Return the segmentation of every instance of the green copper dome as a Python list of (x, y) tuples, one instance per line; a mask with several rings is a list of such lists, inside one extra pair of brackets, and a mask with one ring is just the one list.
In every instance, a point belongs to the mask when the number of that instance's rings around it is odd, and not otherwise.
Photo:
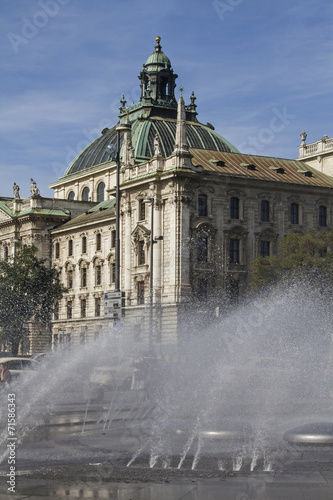
[[(162, 52), (160, 44), (160, 37), (156, 37), (155, 51), (147, 60), (139, 76), (141, 91), (141, 96), (139, 102), (126, 107), (126, 100), (122, 97), (119, 117), (121, 123), (126, 123), (128, 119), (131, 124), (131, 139), (136, 163), (147, 161), (154, 156), (154, 139), (158, 135), (162, 157), (169, 157), (174, 150), (176, 139), (177, 109), (177, 103), (174, 93), (177, 75), (173, 72), (169, 58)], [(117, 142), (117, 136), (116, 127), (103, 129), (101, 136), (95, 140), (74, 158), (61, 179), (92, 168), (96, 169), (101, 165), (115, 159), (115, 153)], [(217, 133), (212, 126), (204, 125), (198, 121), (194, 93), (190, 97), (191, 104), (185, 106), (186, 120), (186, 140), (189, 148), (225, 152), (239, 152), (231, 143)], [(123, 139), (121, 135), (121, 148)], [(122, 150), (119, 155), (122, 157)]]
[[(167, 157), (171, 155), (174, 148), (176, 133), (176, 120), (153, 117), (145, 120), (139, 119), (132, 122), (131, 138), (135, 153), (135, 157), (137, 162), (145, 161), (154, 156), (154, 139), (157, 133), (160, 141), (161, 151), (163, 157)], [(86, 147), (71, 163), (67, 169), (63, 177), (69, 176), (78, 172), (86, 170), (104, 163), (111, 159), (111, 150), (115, 151), (117, 142), (116, 127), (110, 129), (104, 130), (102, 135)], [(240, 152), (232, 144), (211, 128), (202, 124), (193, 122), (187, 122), (187, 141), (190, 148), (218, 151), (223, 152)], [(122, 157), (122, 151), (120, 151), (120, 157)]]
[(158, 71), (162, 69), (169, 68), (171, 68), (171, 63), (169, 59), (163, 52), (161, 49), (160, 41), (160, 37), (156, 37), (156, 41), (157, 43), (155, 47), (155, 51), (149, 56), (144, 65), (145, 69), (150, 72)]

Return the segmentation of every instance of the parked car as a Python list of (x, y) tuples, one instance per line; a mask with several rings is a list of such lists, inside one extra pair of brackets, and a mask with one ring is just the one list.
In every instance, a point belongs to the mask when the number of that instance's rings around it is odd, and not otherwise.
[(0, 359), (0, 364), (3, 364), (11, 373), (12, 377), (16, 377), (22, 374), (24, 371), (38, 368), (38, 363), (30, 358), (22, 357), (5, 357)]
[(127, 364), (112, 364), (95, 367), (92, 372), (89, 379), (89, 383), (84, 392), (85, 399), (89, 399), (97, 401), (103, 400), (105, 391), (130, 391), (133, 387), (135, 373), (139, 370), (138, 369)]

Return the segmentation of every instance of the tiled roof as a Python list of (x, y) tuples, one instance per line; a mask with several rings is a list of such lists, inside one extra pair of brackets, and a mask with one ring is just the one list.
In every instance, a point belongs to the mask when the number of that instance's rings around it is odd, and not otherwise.
[(202, 165), (205, 171), (219, 172), (223, 174), (230, 175), (237, 177), (244, 177), (261, 180), (274, 181), (285, 183), (326, 187), (333, 187), (333, 177), (324, 174), (303, 162), (295, 160), (261, 156), (249, 155), (237, 153), (227, 153), (210, 150), (194, 149), (190, 148), (190, 151), (193, 156), (192, 162), (194, 166)]
[(104, 219), (115, 215), (115, 205), (116, 201), (115, 198), (111, 198), (102, 202), (95, 206), (91, 209), (76, 217), (61, 226), (60, 230), (69, 228), (73, 226), (87, 224), (85, 223), (97, 222)]

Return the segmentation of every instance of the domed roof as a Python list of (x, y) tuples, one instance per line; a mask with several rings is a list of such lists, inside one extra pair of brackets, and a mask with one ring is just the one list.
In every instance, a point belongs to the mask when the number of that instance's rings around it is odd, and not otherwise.
[[(157, 133), (159, 137), (162, 156), (167, 157), (171, 155), (174, 148), (176, 135), (176, 120), (156, 117), (144, 120), (136, 119), (132, 124), (131, 136), (136, 160), (140, 162), (145, 161), (154, 156), (154, 139)], [(67, 169), (63, 177), (69, 176), (78, 172), (86, 170), (104, 163), (111, 159), (112, 151), (116, 151), (117, 138), (116, 127), (104, 130), (101, 136), (88, 145), (71, 163)], [(187, 136), (187, 143), (190, 148), (199, 149), (211, 150), (223, 152), (240, 152), (231, 143), (221, 136), (213, 129), (198, 122), (187, 122), (186, 126)], [(120, 150), (120, 157), (123, 155)]]
[(171, 68), (171, 63), (169, 59), (163, 52), (161, 49), (160, 41), (161, 39), (160, 37), (156, 37), (156, 41), (157, 43), (155, 47), (155, 51), (149, 56), (144, 65), (145, 69), (150, 72), (151, 70), (152, 72), (161, 70), (165, 68)]
[[(174, 95), (175, 81), (177, 77), (174, 73), (169, 59), (161, 50), (160, 37), (156, 37), (155, 51), (148, 58), (142, 70), (139, 78), (141, 82), (141, 97), (138, 103), (125, 107), (126, 101), (122, 97), (119, 117), (121, 123), (125, 123), (128, 119), (131, 124), (131, 139), (134, 150), (135, 159), (138, 163), (146, 161), (154, 156), (154, 141), (156, 134), (159, 139), (162, 157), (171, 157), (176, 142), (177, 102)], [(61, 179), (92, 168), (96, 168), (115, 158), (115, 152), (117, 144), (117, 136), (116, 127), (102, 130), (102, 135), (84, 148), (70, 164)], [(212, 126), (204, 125), (198, 121), (194, 93), (192, 92), (190, 105), (185, 106), (186, 120), (186, 139), (189, 148), (209, 150), (224, 152), (239, 152), (231, 143), (217, 133)], [(152, 78), (152, 72), (156, 72), (156, 77)], [(123, 139), (121, 136), (121, 148)], [(122, 157), (122, 150), (119, 155)]]

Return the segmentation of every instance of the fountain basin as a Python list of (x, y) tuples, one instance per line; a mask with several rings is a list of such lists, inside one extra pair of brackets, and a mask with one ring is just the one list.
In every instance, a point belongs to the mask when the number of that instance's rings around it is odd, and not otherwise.
[(329, 445), (333, 445), (333, 422), (316, 422), (314, 423), (306, 424), (292, 429), (284, 433), (284, 440), (290, 443), (297, 444)]

